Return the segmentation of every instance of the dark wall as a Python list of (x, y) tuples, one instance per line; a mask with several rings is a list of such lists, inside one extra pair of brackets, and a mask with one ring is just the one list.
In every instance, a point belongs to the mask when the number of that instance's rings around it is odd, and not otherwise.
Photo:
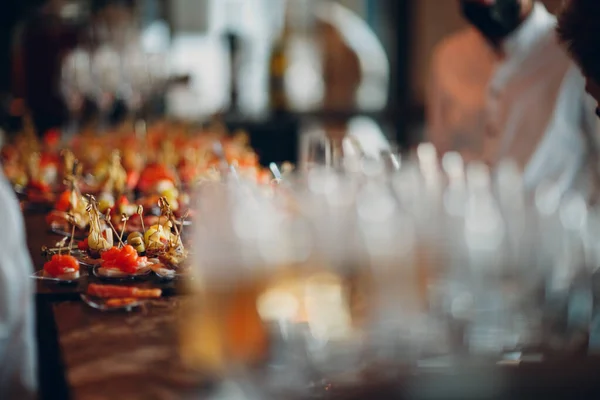
[(7, 92), (10, 88), (11, 60), (11, 56), (10, 58), (13, 36), (13, 32), (18, 22), (28, 6), (29, 1), (25, 0), (3, 0), (0, 6), (0, 93)]

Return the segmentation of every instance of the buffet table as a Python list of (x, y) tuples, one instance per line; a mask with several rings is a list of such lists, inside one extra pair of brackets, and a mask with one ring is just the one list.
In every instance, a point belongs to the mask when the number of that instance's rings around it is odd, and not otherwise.
[[(79, 286), (65, 286), (42, 282), (37, 283), (37, 333), (40, 363), (40, 390), (43, 398), (99, 399), (158, 399), (203, 398), (199, 393), (207, 386), (199, 374), (186, 368), (179, 360), (176, 330), (178, 309), (191, 299), (175, 283), (145, 282), (140, 285), (157, 285), (163, 288), (165, 295), (129, 313), (124, 311), (104, 312), (93, 309), (84, 303), (78, 295), (87, 281), (83, 279)], [(390, 376), (376, 371), (365, 380), (374, 383), (359, 390), (348, 391), (333, 387), (324, 398), (347, 399), (441, 399), (456, 398), (525, 399), (546, 396), (550, 398), (600, 398), (600, 358), (572, 354), (567, 357), (547, 358), (541, 362), (525, 363), (500, 367), (475, 365), (462, 370), (428, 371)], [(29, 246), (36, 269), (41, 269), (44, 261), (39, 248), (61, 239), (47, 231), (43, 215), (27, 213), (25, 217)], [(378, 384), (383, 378), (392, 384)]]
[[(198, 391), (200, 384), (198, 374), (188, 370), (179, 361), (176, 331), (176, 320), (179, 308), (188, 299), (181, 291), (175, 282), (145, 282), (138, 285), (158, 286), (163, 289), (164, 296), (128, 313), (123, 311), (104, 312), (93, 309), (84, 303), (79, 296), (81, 289), (89, 282), (84, 277), (77, 287), (37, 281), (36, 289), (37, 319), (41, 388), (42, 398), (105, 399), (179, 399), (191, 390)], [(28, 244), (36, 270), (41, 269), (45, 260), (40, 251), (41, 247), (58, 241), (60, 237), (48, 232), (43, 214), (26, 213), (25, 220), (28, 237)]]

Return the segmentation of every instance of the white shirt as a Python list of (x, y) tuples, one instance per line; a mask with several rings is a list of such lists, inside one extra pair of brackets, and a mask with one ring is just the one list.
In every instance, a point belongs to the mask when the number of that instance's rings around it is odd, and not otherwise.
[(523, 168), (526, 187), (533, 188), (546, 179), (559, 183), (565, 191), (577, 182), (579, 190), (589, 191), (591, 165), (588, 161), (592, 149), (587, 143), (595, 142), (596, 124), (588, 119), (595, 117), (593, 104), (585, 92), (583, 78), (560, 45), (555, 34), (556, 19), (541, 3), (536, 2), (531, 14), (524, 23), (503, 42), (502, 53), (495, 51), (475, 28), (470, 27), (450, 37), (439, 44), (433, 55), (432, 72), (428, 96), (428, 139), (438, 148), (438, 152), (457, 151), (468, 161), (481, 160), (493, 167), (502, 158), (512, 158)]
[(0, 399), (33, 399), (37, 390), (36, 367), (36, 344), (34, 336), (34, 285), (29, 277), (33, 269), (26, 241), (23, 218), (15, 194), (3, 175), (0, 174), (0, 224), (2, 230), (0, 236)]

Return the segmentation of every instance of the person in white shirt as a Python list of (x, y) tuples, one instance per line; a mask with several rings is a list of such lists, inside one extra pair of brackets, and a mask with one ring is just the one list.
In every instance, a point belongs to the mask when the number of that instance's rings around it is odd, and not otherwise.
[(23, 218), (18, 202), (12, 189), (4, 176), (0, 172), (0, 224), (2, 231), (0, 238), (0, 399), (11, 399), (26, 400), (36, 398), (37, 386), (37, 372), (36, 346), (34, 336), (34, 291), (32, 281), (29, 277), (32, 272), (32, 264), (26, 242)]
[[(596, 0), (570, 0), (564, 3), (564, 7), (559, 15), (558, 32), (561, 42), (566, 45), (569, 52), (581, 69), (586, 79), (586, 91), (600, 104), (600, 2)], [(596, 113), (600, 118), (600, 107), (596, 107)]]
[(560, 45), (555, 31), (556, 19), (540, 2), (531, 0), (460, 0), (461, 10), (471, 26), (442, 41), (433, 53), (427, 105), (427, 139), (434, 144), (440, 154), (450, 151), (458, 151), (466, 161), (483, 161), (493, 168), (501, 159), (512, 158), (523, 169), (526, 188), (532, 189), (546, 181), (555, 182), (563, 193), (570, 189), (583, 191), (590, 197), (594, 193), (596, 173), (593, 167), (596, 147), (596, 122), (588, 115), (593, 106), (583, 88), (583, 78)]

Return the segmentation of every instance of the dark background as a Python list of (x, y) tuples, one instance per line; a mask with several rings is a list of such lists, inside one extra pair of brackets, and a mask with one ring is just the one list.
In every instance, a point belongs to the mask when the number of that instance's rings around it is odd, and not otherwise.
[[(342, 3), (364, 3), (362, 15), (377, 35), (387, 51), (391, 66), (391, 80), (389, 90), (389, 103), (387, 109), (373, 116), (380, 122), (391, 127), (390, 138), (404, 148), (409, 148), (421, 139), (424, 116), (424, 96), (430, 56), (436, 44), (444, 37), (465, 25), (460, 15), (455, 1), (439, 0), (342, 0)], [(0, 6), (0, 119), (5, 120), (8, 105), (7, 95), (16, 86), (11, 76), (13, 60), (11, 48), (15, 38), (15, 29), (25, 20), (32, 17), (34, 11), (45, 0), (2, 0)], [(172, 20), (170, 13), (169, 0), (138, 0), (143, 9), (142, 18), (152, 18), (152, 14), (159, 14), (168, 21)], [(551, 11), (555, 11), (562, 0), (543, 0)]]

